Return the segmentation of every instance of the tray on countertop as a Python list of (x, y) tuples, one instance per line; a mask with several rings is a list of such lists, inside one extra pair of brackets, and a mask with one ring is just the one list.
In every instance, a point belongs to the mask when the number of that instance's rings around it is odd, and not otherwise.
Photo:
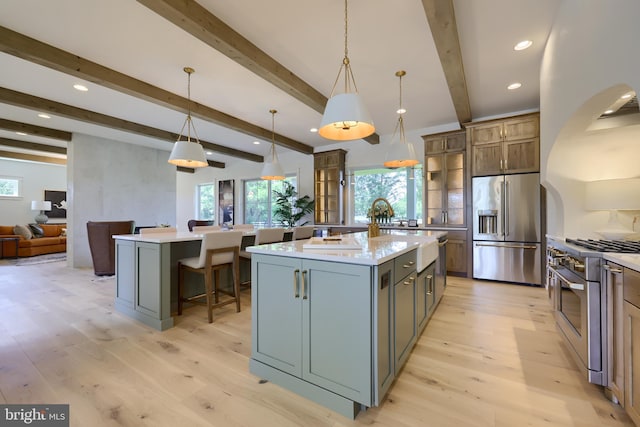
[(303, 244), (303, 249), (318, 250), (338, 250), (361, 249), (361, 245), (356, 240), (342, 237), (313, 237)]

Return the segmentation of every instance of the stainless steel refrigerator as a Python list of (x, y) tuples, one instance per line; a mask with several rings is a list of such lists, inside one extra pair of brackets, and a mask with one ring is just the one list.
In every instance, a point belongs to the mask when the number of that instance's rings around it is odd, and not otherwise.
[(473, 205), (473, 278), (511, 282), (541, 285), (541, 245), (540, 178), (539, 173), (475, 177), (472, 181)]

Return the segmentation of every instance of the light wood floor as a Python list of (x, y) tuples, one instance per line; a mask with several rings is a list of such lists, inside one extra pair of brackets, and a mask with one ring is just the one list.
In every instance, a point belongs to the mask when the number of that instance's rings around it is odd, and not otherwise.
[(157, 332), (114, 311), (114, 279), (97, 279), (91, 270), (67, 268), (64, 262), (25, 266), (10, 266), (0, 261), (0, 403), (70, 403), (71, 426), (338, 426), (367, 425), (390, 426), (633, 426), (621, 409), (604, 398), (600, 387), (589, 384), (579, 374), (556, 332), (543, 289), (451, 278), (445, 296), (381, 407), (369, 409), (352, 421), (270, 383), (263, 384), (247, 371), (250, 351), (250, 291), (244, 291), (243, 311), (237, 315), (231, 305), (214, 312), (214, 323), (208, 325), (203, 307), (189, 308), (170, 331)]

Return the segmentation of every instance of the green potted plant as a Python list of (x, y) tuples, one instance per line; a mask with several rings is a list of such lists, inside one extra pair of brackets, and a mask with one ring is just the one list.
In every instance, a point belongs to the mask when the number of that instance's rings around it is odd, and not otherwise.
[(293, 185), (286, 181), (283, 181), (283, 186), (282, 191), (274, 190), (272, 192), (275, 197), (275, 201), (274, 218), (282, 223), (285, 227), (290, 228), (299, 225), (306, 225), (308, 220), (301, 224), (297, 224), (303, 217), (314, 211), (314, 200), (307, 195), (297, 199), (298, 194)]

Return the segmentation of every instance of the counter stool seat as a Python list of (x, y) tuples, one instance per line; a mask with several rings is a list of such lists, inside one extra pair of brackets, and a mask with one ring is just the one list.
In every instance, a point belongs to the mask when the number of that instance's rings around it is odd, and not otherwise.
[[(212, 309), (236, 302), (236, 312), (240, 312), (239, 271), (239, 252), (243, 231), (212, 231), (204, 234), (199, 257), (185, 258), (178, 261), (179, 276), (178, 315), (182, 314), (184, 302), (207, 305), (208, 322), (213, 323)], [(204, 275), (204, 293), (188, 297), (184, 297), (184, 276), (186, 270)], [(230, 269), (233, 281), (233, 292), (229, 293), (220, 289), (220, 273), (221, 269)], [(234, 297), (221, 301), (219, 296), (221, 292)]]

